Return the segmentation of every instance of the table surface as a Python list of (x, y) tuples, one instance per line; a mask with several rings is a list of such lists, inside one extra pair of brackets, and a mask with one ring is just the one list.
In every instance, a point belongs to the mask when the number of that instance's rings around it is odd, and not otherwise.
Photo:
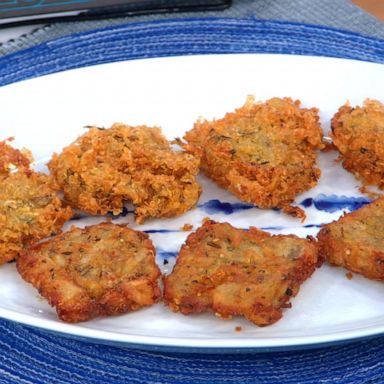
[(382, 21), (384, 21), (384, 1), (382, 0), (353, 0), (353, 3), (360, 7), (366, 11), (372, 14)]

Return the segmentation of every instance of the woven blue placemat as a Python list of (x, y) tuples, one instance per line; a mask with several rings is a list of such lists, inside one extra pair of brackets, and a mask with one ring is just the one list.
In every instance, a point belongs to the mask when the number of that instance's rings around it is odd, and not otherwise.
[(336, 57), (384, 63), (384, 40), (368, 37), (346, 31), (324, 27), (296, 23), (247, 19), (215, 18), (205, 18), (203, 19), (179, 19), (160, 21), (133, 23), (108, 27), (92, 31), (74, 34), (51, 41), (0, 58), (0, 85), (6, 84), (59, 71), (109, 62), (156, 57), (195, 54), (256, 53), (279, 53)]
[(384, 338), (323, 349), (300, 351), (251, 354), (200, 354), (164, 353), (125, 349), (75, 341), (70, 339), (54, 336), (45, 332), (0, 320), (0, 384), (45, 383), (75, 384), (106, 383), (116, 384), (125, 383), (141, 383), (150, 384), (154, 383), (209, 384), (227, 383), (246, 384), (256, 383), (297, 384), (319, 383), (334, 384), (380, 384), (384, 382), (384, 363), (383, 358)]
[[(113, 347), (74, 340), (27, 327), (0, 319), (0, 383), (208, 383), (359, 383), (372, 384), (384, 382), (384, 337), (341, 346), (336, 346), (313, 350), (254, 354), (214, 354), (208, 355), (152, 352)], [(162, 56), (210, 53), (258, 53), (262, 52), (330, 56), (384, 63), (384, 41), (336, 29), (293, 23), (255, 20), (251, 19), (183, 19), (136, 23), (110, 27), (95, 31), (81, 33), (46, 42), (37, 46), (0, 58), (0, 85), (73, 68), (113, 61)]]

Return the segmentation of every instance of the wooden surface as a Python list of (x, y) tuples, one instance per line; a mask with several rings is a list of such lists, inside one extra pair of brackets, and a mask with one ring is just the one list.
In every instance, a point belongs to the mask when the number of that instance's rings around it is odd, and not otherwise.
[(367, 12), (370, 13), (375, 16), (379, 19), (383, 21), (384, 21), (384, 0), (352, 0), (356, 5), (363, 9)]

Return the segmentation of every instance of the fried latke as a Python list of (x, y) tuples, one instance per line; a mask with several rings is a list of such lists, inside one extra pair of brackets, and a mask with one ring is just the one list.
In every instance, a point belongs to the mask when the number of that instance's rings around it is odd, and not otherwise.
[(230, 224), (208, 221), (189, 237), (182, 247), (174, 268), (171, 274), (164, 278), (164, 300), (171, 310), (185, 314), (213, 311), (218, 316), (224, 318), (241, 315), (257, 325), (262, 326), (271, 324), (282, 318), (282, 308), (288, 308), (290, 299), (298, 293), (300, 285), (309, 277), (320, 263), (317, 250), (317, 243), (311, 239), (302, 239), (292, 235), (272, 235), (252, 227), (247, 231), (234, 228)]
[(353, 212), (346, 214), (338, 220), (329, 224), (323, 226), (318, 235), (320, 254), (333, 265), (341, 266), (353, 272), (361, 274), (370, 279), (379, 280), (384, 280), (384, 229), (383, 225), (384, 219), (384, 196), (375, 201)]
[(126, 200), (136, 205), (136, 222), (141, 223), (147, 218), (156, 217), (170, 217), (179, 215), (192, 208), (196, 203), (200, 194), (200, 188), (195, 178), (199, 170), (199, 161), (193, 156), (184, 152), (176, 152), (172, 150), (170, 144), (162, 134), (159, 128), (142, 126), (133, 127), (115, 123), (111, 128), (107, 129), (92, 128), (73, 143), (64, 149), (59, 155), (55, 154), (48, 165), (53, 175), (59, 184), (63, 188), (66, 201), (73, 207), (84, 211), (90, 214), (105, 214), (110, 211), (116, 214), (120, 213)]
[(88, 320), (97, 316), (107, 316), (120, 314), (139, 309), (144, 306), (149, 306), (157, 301), (161, 293), (157, 282), (160, 272), (155, 262), (155, 250), (152, 243), (146, 234), (122, 226), (109, 223), (103, 223), (82, 229), (73, 227), (71, 230), (43, 243), (37, 244), (24, 251), (17, 260), (17, 268), (23, 279), (32, 284), (56, 309), (58, 315), (61, 320), (72, 323)]
[(366, 185), (377, 185), (380, 189), (384, 189), (384, 105), (376, 100), (372, 100), (366, 99), (362, 107), (358, 106), (353, 108), (348, 103), (340, 108), (332, 119), (331, 124), (332, 131), (330, 134), (334, 144), (340, 153), (340, 159), (345, 169), (352, 173)]
[(316, 149), (320, 149), (324, 146), (322, 142), (322, 132), (319, 122), (318, 110), (314, 108), (308, 109), (300, 108), (300, 101), (294, 101), (289, 98), (273, 98), (264, 103), (256, 103), (250, 96), (244, 106), (218, 120), (196, 122), (193, 129), (186, 133), (185, 138), (188, 143), (185, 148), (193, 154), (201, 156), (201, 166), (206, 175), (244, 201), (252, 203), (261, 208), (281, 208), (286, 212), (305, 219), (305, 214), (300, 208), (290, 206), (296, 195), (315, 186), (322, 172), (316, 166)]
[(26, 150), (20, 151), (7, 144), (12, 138), (0, 142), (0, 181), (1, 185), (0, 192), (0, 264), (14, 260), (25, 246), (58, 232), (66, 220), (72, 216), (72, 210), (68, 207), (63, 207), (61, 200), (57, 197), (58, 187), (50, 176), (35, 172), (30, 169), (31, 153)]
[(64, 222), (72, 216), (72, 210), (68, 207), (63, 207), (62, 203), (57, 194), (58, 188), (50, 176), (29, 170), (28, 172), (20, 171), (8, 174), (8, 176), (0, 178), (1, 182), (0, 195), (0, 264), (14, 260), (26, 245), (36, 242), (44, 238), (59, 232)]

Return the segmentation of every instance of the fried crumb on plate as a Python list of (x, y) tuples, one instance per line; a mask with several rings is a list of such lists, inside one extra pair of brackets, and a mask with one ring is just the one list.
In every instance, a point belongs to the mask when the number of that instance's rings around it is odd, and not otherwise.
[(7, 163), (17, 166), (16, 172), (0, 173), (0, 264), (11, 261), (17, 258), (23, 247), (55, 234), (59, 232), (64, 223), (72, 216), (72, 209), (64, 206), (58, 196), (58, 187), (49, 175), (32, 171), (29, 167), (29, 159), (17, 150), (1, 141), (0, 146), (0, 166), (3, 171), (7, 169)]
[(352, 280), (353, 276), (354, 275), (350, 272), (348, 272), (345, 274), (348, 280)]
[(340, 159), (345, 169), (352, 173), (366, 185), (375, 185), (384, 190), (384, 104), (376, 100), (366, 99), (362, 106), (351, 107), (348, 103), (341, 107), (332, 119), (330, 136), (340, 153)]
[(353, 272), (358, 273), (370, 279), (377, 280), (384, 280), (384, 196), (353, 212), (346, 214), (338, 220), (323, 226), (318, 235), (320, 249), (320, 253), (330, 264), (343, 267)]
[(210, 311), (220, 318), (230, 318), (234, 316), (244, 316), (256, 325), (263, 326), (274, 323), (282, 317), (282, 308), (288, 308), (290, 299), (298, 293), (300, 286), (314, 271), (321, 263), (318, 257), (317, 243), (312, 239), (302, 239), (292, 235), (272, 235), (252, 227), (248, 231), (234, 228), (229, 223), (218, 223), (208, 221), (194, 233), (189, 235), (178, 256), (172, 273), (164, 278), (164, 301), (172, 311), (188, 314)]
[(193, 229), (193, 225), (188, 223), (184, 224), (181, 228), (182, 231), (191, 231)]
[(107, 223), (102, 223), (97, 225), (86, 227), (82, 229), (74, 227), (69, 231), (42, 243), (34, 245), (24, 251), (17, 260), (17, 268), (23, 279), (32, 284), (49, 303), (54, 306), (60, 319), (71, 323), (83, 321), (99, 316), (109, 316), (129, 312), (154, 303), (158, 300), (161, 294), (157, 281), (160, 274), (159, 269), (155, 263), (155, 248), (145, 233), (135, 231), (124, 226)]
[(305, 219), (305, 215), (302, 209), (291, 205), (297, 194), (310, 189), (316, 185), (321, 173), (316, 164), (316, 150), (324, 147), (317, 108), (300, 108), (300, 101), (294, 101), (289, 98), (273, 98), (263, 103), (255, 103), (253, 97), (249, 97), (244, 106), (226, 114), (224, 118), (212, 121), (200, 120), (196, 122), (192, 130), (186, 133), (185, 138), (188, 143), (183, 148), (201, 158), (201, 167), (205, 174), (212, 179), (220, 186), (227, 189), (242, 200), (256, 205), (261, 208), (281, 208), (285, 213)]
[(111, 212), (118, 214), (122, 211), (124, 202), (129, 201), (135, 205), (136, 222), (141, 223), (148, 218), (173, 217), (181, 214), (195, 206), (202, 190), (196, 180), (196, 176), (199, 170), (199, 160), (192, 155), (185, 152), (179, 152), (172, 150), (171, 145), (161, 133), (160, 128), (141, 126), (133, 127), (121, 124), (114, 124), (110, 129), (103, 129), (92, 127), (59, 154), (55, 154), (48, 165), (50, 170), (64, 192), (65, 200), (72, 206), (93, 215)]

